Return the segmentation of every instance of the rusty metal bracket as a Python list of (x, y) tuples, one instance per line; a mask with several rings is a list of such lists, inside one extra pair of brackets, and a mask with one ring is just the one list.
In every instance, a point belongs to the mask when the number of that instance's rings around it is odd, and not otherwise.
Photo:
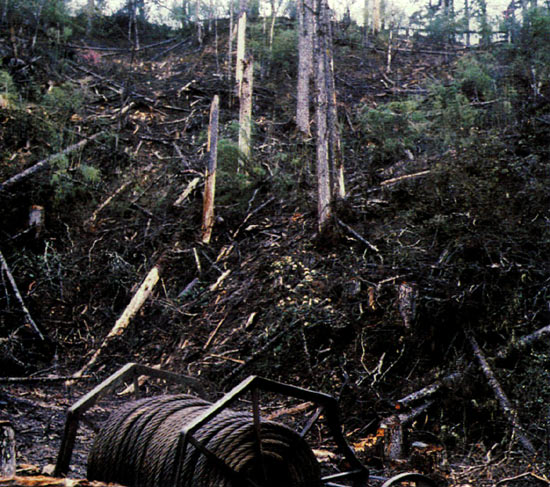
[(185, 385), (191, 388), (198, 393), (201, 397), (205, 397), (205, 391), (200, 382), (195, 378), (158, 369), (135, 363), (128, 363), (116, 372), (103, 381), (80, 399), (72, 406), (68, 409), (64, 427), (64, 431), (60, 448), (57, 459), (54, 475), (59, 477), (64, 475), (68, 472), (81, 417), (85, 412), (96, 404), (99, 399), (125, 380), (133, 380), (135, 387), (135, 393), (138, 394), (137, 381), (138, 377), (143, 375)]

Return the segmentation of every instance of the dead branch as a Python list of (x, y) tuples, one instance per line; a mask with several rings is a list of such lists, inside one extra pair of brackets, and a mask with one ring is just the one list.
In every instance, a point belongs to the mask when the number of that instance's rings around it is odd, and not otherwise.
[(468, 337), (474, 353), (488, 382), (492, 389), (506, 417), (524, 448), (531, 453), (535, 453), (535, 449), (531, 442), (526, 436), (524, 428), (519, 422), (517, 413), (511, 404), (489, 364), (484, 354), (473, 335), (468, 332)]
[(140, 309), (148, 298), (159, 279), (159, 266), (155, 265), (149, 272), (126, 308), (102, 343), (85, 365), (72, 376), (75, 378), (79, 378), (95, 364), (102, 353), (112, 341), (115, 338), (122, 335), (128, 326), (131, 320)]
[(126, 181), (112, 194), (102, 203), (98, 207), (92, 214), (86, 223), (91, 225), (96, 220), (99, 213), (101, 211), (110, 204), (110, 202), (128, 186), (130, 182)]
[[(461, 371), (457, 371), (447, 375), (444, 377), (435, 381), (421, 389), (412, 393), (397, 401), (398, 404), (405, 406), (418, 400), (433, 395), (443, 386), (449, 387), (454, 385), (459, 381), (472, 369), (472, 365), (468, 365)], [(507, 358), (515, 351), (520, 351), (524, 349), (550, 334), (550, 324), (540, 329), (515, 341), (506, 347), (501, 349), (496, 353), (496, 357), (501, 360)]]
[(26, 320), (41, 340), (43, 341), (45, 340), (45, 336), (40, 330), (30, 314), (29, 310), (26, 306), (11, 272), (5, 259), (1, 251), (0, 252), (0, 262), (2, 271), (6, 274), (16, 297), (19, 302), (25, 316)]
[(369, 248), (374, 251), (374, 252), (379, 253), (379, 249), (363, 237), (351, 227), (343, 222), (339, 219), (336, 220), (338, 224), (355, 238), (363, 243)]
[(550, 334), (550, 324), (540, 329), (515, 341), (505, 348), (501, 350), (496, 354), (499, 359), (503, 359), (510, 355), (514, 351), (520, 351), (532, 345), (532, 344)]
[[(112, 52), (121, 52), (128, 53), (132, 51), (137, 52), (165, 45), (173, 42), (177, 40), (173, 38), (136, 48), (123, 48), (92, 46), (83, 46), (69, 43), (65, 45), (70, 48), (81, 50), (101, 51)], [(181, 42), (177, 43), (181, 45)]]
[(100, 132), (96, 134), (68, 147), (57, 153), (49, 156), (30, 167), (6, 180), (5, 182), (0, 184), (0, 192), (35, 173), (47, 168), (51, 162), (60, 157), (66, 155), (82, 148), (90, 142), (96, 139), (100, 136), (104, 134), (104, 132)]
[(464, 371), (460, 371), (454, 372), (442, 378), (437, 380), (429, 385), (402, 398), (397, 401), (397, 404), (404, 407), (409, 405), (409, 404), (433, 395), (443, 386), (450, 386), (461, 380), (466, 373), (472, 366), (468, 366)]
[(522, 479), (526, 477), (531, 477), (547, 484), (550, 485), (550, 481), (547, 476), (541, 476), (536, 474), (532, 472), (525, 472), (515, 476), (502, 479), (495, 483), (495, 487), (506, 484), (510, 482)]
[(411, 179), (415, 178), (429, 174), (432, 170), (426, 170), (415, 173), (404, 175), (386, 180), (379, 184), (382, 186), (385, 186), (394, 184), (403, 180)]
[(0, 384), (5, 384), (24, 383), (28, 384), (41, 383), (48, 383), (63, 382), (69, 380), (85, 380), (93, 377), (89, 375), (85, 375), (76, 379), (71, 376), (62, 376), (40, 377), (0, 377)]
[(202, 178), (200, 177), (194, 177), (188, 184), (186, 188), (177, 199), (173, 204), (173, 206), (178, 207), (182, 206), (183, 203), (187, 198), (196, 188), (200, 182)]

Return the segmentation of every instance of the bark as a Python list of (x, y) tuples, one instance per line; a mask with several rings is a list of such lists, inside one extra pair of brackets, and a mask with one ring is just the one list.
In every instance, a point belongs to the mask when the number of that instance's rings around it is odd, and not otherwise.
[(379, 431), (384, 440), (384, 457), (392, 460), (398, 460), (403, 458), (404, 450), (404, 433), (403, 428), (425, 411), (433, 404), (433, 400), (428, 402), (415, 408), (406, 414), (399, 414), (393, 415), (383, 420), (380, 424)]
[(0, 478), (14, 478), (16, 471), (16, 461), (15, 438), (14, 430), (9, 421), (0, 421)]
[(337, 102), (334, 71), (333, 52), (333, 40), (331, 24), (329, 16), (328, 4), (322, 11), (323, 15), (322, 19), (323, 29), (326, 33), (326, 48), (324, 49), (325, 61), (325, 75), (327, 87), (327, 118), (329, 137), (329, 161), (332, 185), (331, 189), (333, 198), (345, 199), (346, 195), (340, 133), (338, 125)]
[(233, 55), (234, 29), (233, 0), (230, 0), (229, 5), (229, 26), (228, 49), (228, 56), (227, 60), (228, 60), (227, 64), (228, 68), (228, 78), (231, 84), (231, 77), (232, 75), (231, 70)]
[(379, 33), (381, 29), (381, 0), (372, 0), (372, 30), (375, 35)]
[(269, 48), (270, 52), (272, 51), (274, 35), (274, 32), (277, 14), (282, 2), (281, 1), (277, 2), (275, 1), (277, 0), (271, 0), (270, 4), (271, 8), (271, 16), (269, 36)]
[(240, 94), (240, 87), (243, 77), (246, 48), (246, 36), (247, 14), (247, 0), (240, 0), (238, 21), (237, 34), (237, 48), (236, 71), (236, 93)]
[(317, 14), (314, 19), (314, 52), (315, 74), (316, 100), (317, 143), (317, 172), (318, 194), (318, 225), (320, 233), (325, 230), (331, 215), (331, 202), (332, 204), (329, 159), (328, 126), (327, 118), (328, 98), (326, 79), (326, 75), (327, 67), (325, 62), (326, 58), (325, 54), (326, 46), (326, 32), (323, 32), (320, 19), (321, 15), (320, 12), (326, 7), (326, 0), (314, 0), (314, 10)]
[(252, 119), (252, 107), (253, 85), (253, 57), (249, 55), (244, 64), (243, 78), (240, 85), (239, 99), (240, 103), (239, 122), (239, 149), (246, 162), (251, 158), (251, 141)]
[(529, 453), (535, 453), (536, 451), (530, 440), (528, 438), (523, 427), (518, 420), (518, 415), (501, 386), (490, 366), (484, 354), (473, 335), (468, 334), (468, 338), (472, 347), (473, 351), (488, 382), (491, 387), (500, 406), (506, 418), (511, 425), (521, 444)]
[(203, 207), (202, 238), (202, 242), (208, 244), (211, 238), (214, 221), (214, 206), (216, 181), (217, 159), (218, 132), (219, 116), (219, 96), (215, 95), (211, 104), (210, 119), (208, 137), (208, 150), (209, 156), (208, 165), (206, 173)]
[(310, 119), (309, 100), (310, 92), (309, 88), (312, 74), (313, 57), (312, 20), (312, 0), (298, 0), (297, 10), (299, 27), (298, 52), (299, 56), (298, 67), (297, 98), (296, 121), (297, 127), (304, 136), (310, 136)]

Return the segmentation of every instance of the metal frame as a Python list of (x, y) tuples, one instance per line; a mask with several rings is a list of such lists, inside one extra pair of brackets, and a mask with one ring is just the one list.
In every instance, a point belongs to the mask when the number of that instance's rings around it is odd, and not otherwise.
[[(250, 392), (252, 401), (252, 414), (258, 450), (261, 454), (260, 400), (259, 390), (288, 396), (315, 403), (317, 409), (299, 434), (303, 438), (322, 415), (337, 447), (350, 466), (351, 470), (326, 476), (321, 479), (325, 487), (346, 487), (334, 482), (341, 480), (352, 482), (353, 487), (368, 487), (369, 471), (356, 456), (344, 437), (339, 420), (338, 401), (330, 395), (282, 383), (258, 376), (249, 376), (220, 399), (212, 404), (205, 412), (180, 430), (175, 457), (176, 470), (172, 485), (177, 487), (181, 474), (182, 461), (190, 443), (226, 473), (229, 477), (238, 481), (238, 485), (258, 487), (252, 480), (233, 470), (203, 444), (194, 437), (195, 432), (244, 395)], [(142, 375), (159, 378), (186, 385), (194, 390), (202, 397), (206, 396), (205, 391), (198, 380), (191, 377), (160, 370), (134, 363), (129, 363), (98, 385), (68, 409), (64, 432), (55, 470), (55, 476), (65, 475), (68, 471), (81, 416), (105, 394), (126, 379), (132, 379), (138, 394), (137, 379)], [(384, 477), (370, 476), (374, 480), (386, 481), (381, 487), (399, 486), (404, 482), (417, 482), (419, 486), (437, 487), (434, 481), (424, 475), (416, 473), (404, 473), (388, 479)]]
[(138, 377), (144, 375), (186, 385), (194, 390), (202, 397), (206, 396), (205, 391), (200, 382), (195, 378), (150, 367), (135, 363), (128, 363), (106, 379), (81, 398), (72, 406), (68, 409), (64, 427), (64, 431), (54, 473), (56, 477), (66, 475), (69, 469), (70, 463), (81, 418), (86, 411), (95, 405), (100, 398), (122, 382), (129, 379), (133, 381), (135, 393), (139, 398)]

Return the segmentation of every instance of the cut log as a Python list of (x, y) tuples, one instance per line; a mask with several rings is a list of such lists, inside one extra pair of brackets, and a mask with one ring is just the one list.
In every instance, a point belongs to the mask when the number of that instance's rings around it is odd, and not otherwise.
[(159, 279), (159, 266), (155, 265), (149, 272), (130, 302), (109, 333), (105, 338), (99, 347), (88, 361), (80, 370), (75, 373), (73, 377), (78, 378), (82, 377), (97, 361), (102, 353), (112, 341), (115, 338), (122, 335), (128, 326), (131, 320), (140, 309), (148, 298)]

